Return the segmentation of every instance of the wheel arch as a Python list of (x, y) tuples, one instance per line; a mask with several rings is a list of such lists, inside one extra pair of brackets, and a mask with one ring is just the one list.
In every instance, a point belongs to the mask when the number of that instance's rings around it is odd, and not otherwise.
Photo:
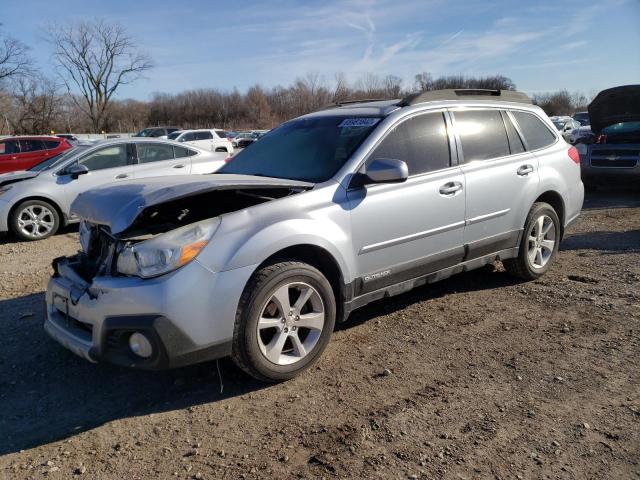
[(565, 213), (566, 209), (563, 197), (557, 191), (553, 190), (548, 190), (538, 196), (534, 203), (541, 202), (547, 203), (552, 206), (556, 212), (560, 220), (560, 238), (562, 239), (564, 235), (565, 225)]
[(256, 269), (256, 272), (266, 265), (272, 263), (282, 260), (294, 260), (306, 263), (318, 269), (327, 279), (331, 285), (336, 299), (336, 312), (338, 321), (343, 318), (344, 310), (344, 304), (346, 300), (345, 282), (343, 273), (339, 263), (335, 257), (327, 250), (320, 246), (312, 244), (297, 244), (283, 248), (267, 257)]

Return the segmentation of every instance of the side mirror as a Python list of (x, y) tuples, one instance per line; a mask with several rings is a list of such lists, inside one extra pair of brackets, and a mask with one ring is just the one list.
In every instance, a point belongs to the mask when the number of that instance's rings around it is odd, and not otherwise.
[(89, 173), (89, 169), (84, 165), (80, 164), (75, 164), (73, 165), (67, 169), (66, 173), (70, 175), (72, 179), (76, 179), (81, 175), (83, 175)]
[(396, 183), (400, 183), (406, 181), (408, 177), (408, 167), (404, 161), (396, 159), (375, 159), (366, 166), (365, 177), (365, 184)]

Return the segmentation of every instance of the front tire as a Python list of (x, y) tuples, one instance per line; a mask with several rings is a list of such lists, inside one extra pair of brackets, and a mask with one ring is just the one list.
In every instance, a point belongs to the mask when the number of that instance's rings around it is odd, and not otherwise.
[(20, 239), (26, 241), (42, 240), (51, 236), (57, 232), (60, 224), (60, 220), (59, 215), (55, 207), (49, 203), (41, 200), (28, 200), (17, 206), (12, 212), (10, 218), (10, 223), (13, 233)]
[(241, 297), (236, 317), (232, 351), (232, 358), (238, 366), (256, 379), (267, 382), (275, 382), (291, 379), (316, 363), (327, 346), (335, 325), (336, 311), (335, 298), (331, 286), (322, 273), (310, 265), (294, 261), (283, 261), (262, 267), (250, 279)]
[(525, 280), (535, 280), (547, 272), (556, 256), (559, 246), (561, 235), (561, 228), (558, 216), (552, 206), (544, 202), (536, 202), (532, 207), (527, 216), (517, 258), (505, 260), (503, 263), (508, 273)]

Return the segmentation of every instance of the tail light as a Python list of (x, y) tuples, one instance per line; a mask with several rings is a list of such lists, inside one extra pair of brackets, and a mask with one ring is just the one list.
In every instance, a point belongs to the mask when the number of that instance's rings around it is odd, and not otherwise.
[(578, 151), (576, 147), (572, 146), (568, 149), (568, 155), (574, 163), (580, 165), (580, 156)]
[(227, 156), (224, 160), (225, 163), (229, 163), (232, 159), (233, 158), (230, 154), (229, 156)]

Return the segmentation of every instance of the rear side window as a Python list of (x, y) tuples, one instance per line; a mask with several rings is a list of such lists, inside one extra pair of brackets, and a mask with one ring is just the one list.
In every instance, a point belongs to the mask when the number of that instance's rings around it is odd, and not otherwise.
[(415, 116), (403, 122), (391, 130), (370, 155), (370, 160), (382, 158), (403, 160), (407, 165), (410, 176), (450, 167), (450, 158), (449, 143), (443, 114), (439, 112)]
[(193, 150), (185, 148), (185, 147), (174, 146), (174, 152), (175, 158), (181, 158), (195, 155), (197, 152)]
[(514, 126), (509, 116), (503, 111), (503, 117), (505, 125), (507, 132), (510, 150), (511, 154), (521, 153), (525, 151), (524, 146), (521, 139)]
[(46, 149), (54, 149), (59, 147), (60, 142), (52, 140), (45, 140), (44, 142)]
[(45, 149), (43, 141), (34, 139), (32, 140), (20, 140), (20, 148), (22, 153), (29, 152), (40, 151)]
[(227, 137), (229, 135), (228, 132), (227, 132), (223, 130), (215, 130), (215, 132), (218, 136), (219, 137), (223, 139)]
[(209, 131), (198, 131), (200, 132), (195, 132), (195, 140), (204, 140), (213, 139), (213, 134)]
[(183, 134), (181, 141), (186, 142), (194, 141), (196, 138), (195, 134), (194, 132), (191, 132)]
[(20, 151), (19, 145), (18, 141), (14, 140), (6, 140), (8, 141), (0, 142), (0, 154), (8, 154), (19, 153)]
[(552, 144), (556, 141), (556, 137), (550, 130), (536, 115), (529, 113), (517, 111), (511, 111), (515, 118), (527, 144), (528, 150), (534, 150), (546, 147)]
[(510, 154), (506, 130), (500, 110), (468, 110), (468, 111), (454, 111), (455, 124), (462, 146), (465, 163), (502, 157)]
[(142, 143), (136, 145), (138, 159), (139, 163), (147, 163), (172, 159), (174, 158), (173, 146), (171, 145), (159, 143), (160, 144)]

